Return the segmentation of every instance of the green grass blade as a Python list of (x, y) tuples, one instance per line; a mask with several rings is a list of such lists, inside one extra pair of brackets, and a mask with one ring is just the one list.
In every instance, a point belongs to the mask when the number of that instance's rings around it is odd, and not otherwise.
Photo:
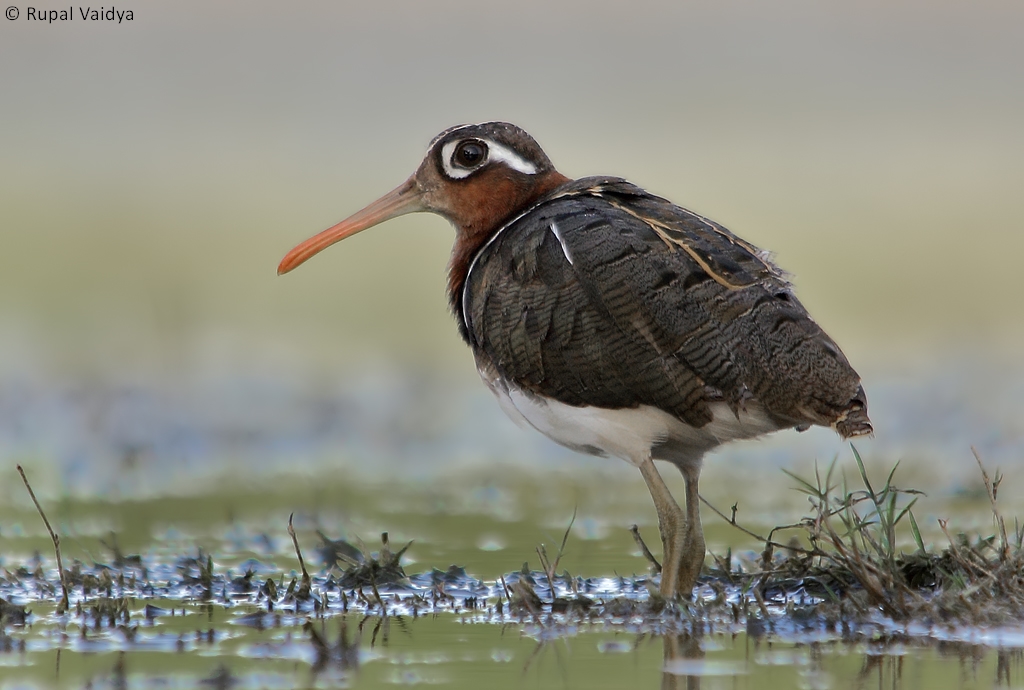
[(874, 500), (876, 495), (867, 476), (863, 461), (859, 453), (853, 444), (850, 445), (853, 452), (862, 480), (867, 490), (871, 495)]
[(898, 459), (890, 472), (886, 480), (885, 490), (887, 491), (890, 490), (892, 479), (900, 464)]
[(802, 486), (796, 488), (802, 492), (814, 496), (822, 496), (821, 491), (811, 483), (790, 471), (783, 468), (782, 471), (791, 478), (798, 482)]
[(918, 500), (919, 497), (916, 497), (910, 501), (908, 505), (904, 507), (896, 518), (893, 524), (894, 526), (897, 524), (907, 515)]
[(910, 506), (909, 505), (907, 511), (909, 518), (914, 539), (921, 553), (925, 553), (925, 548), (919, 527), (914, 514), (909, 510)]

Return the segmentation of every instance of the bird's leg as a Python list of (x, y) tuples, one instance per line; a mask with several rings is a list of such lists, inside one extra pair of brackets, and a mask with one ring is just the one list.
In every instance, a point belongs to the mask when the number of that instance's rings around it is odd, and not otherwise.
[(700, 466), (679, 466), (685, 480), (686, 518), (681, 547), (677, 588), (688, 597), (695, 586), (704, 563), (706, 550), (700, 515), (698, 485)]
[(663, 545), (663, 554), (660, 592), (663, 597), (671, 599), (679, 593), (685, 593), (688, 597), (692, 588), (692, 582), (689, 589), (681, 589), (679, 578), (681, 573), (690, 571), (684, 569), (683, 563), (684, 555), (684, 544), (686, 537), (686, 522), (683, 512), (673, 497), (654, 465), (652, 458), (647, 456), (638, 465), (654, 501), (659, 521), (659, 527)]

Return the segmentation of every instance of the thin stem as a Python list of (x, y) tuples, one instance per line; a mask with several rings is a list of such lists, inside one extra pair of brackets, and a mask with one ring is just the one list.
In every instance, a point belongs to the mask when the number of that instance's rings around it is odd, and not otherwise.
[(52, 528), (33, 490), (21, 465), (19, 463), (17, 470), (21, 476), (31, 498), (48, 531), (54, 545), (59, 575), (62, 591), (62, 599), (57, 611), (59, 613), (65, 613), (69, 608), (69, 592), (66, 583), (60, 547), (60, 541), (59, 537)]

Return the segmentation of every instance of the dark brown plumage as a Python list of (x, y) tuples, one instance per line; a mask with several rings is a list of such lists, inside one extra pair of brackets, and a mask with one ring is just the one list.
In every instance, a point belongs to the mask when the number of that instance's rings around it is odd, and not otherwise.
[[(503, 228), (476, 256), (467, 282), (450, 293), (466, 341), (491, 361), (503, 377), (534, 393), (572, 405), (624, 408), (650, 404), (697, 428), (712, 421), (708, 402), (723, 400), (738, 408), (751, 398), (758, 400), (780, 427), (811, 425), (835, 426), (844, 438), (871, 431), (859, 377), (836, 345), (806, 313), (781, 271), (761, 252), (722, 227), (620, 179), (595, 177), (568, 182), (537, 202), (528, 213)], [(551, 227), (558, 227), (564, 247)]]
[[(449, 270), (449, 298), (463, 337), (472, 348), (481, 375), (512, 419), (536, 428), (559, 443), (584, 452), (620, 456), (638, 467), (655, 501), (665, 552), (660, 589), (665, 596), (690, 595), (705, 557), (697, 487), (703, 453), (722, 443), (790, 427), (831, 426), (844, 438), (872, 432), (860, 379), (836, 344), (819, 328), (796, 298), (785, 276), (764, 253), (719, 225), (615, 177), (593, 177), (573, 181), (557, 172), (537, 143), (521, 129), (506, 123), (485, 123), (449, 128), (433, 141), (419, 169), (406, 183), (346, 220), (294, 248), (279, 265), (280, 274), (289, 271), (329, 245), (399, 214), (430, 210), (450, 220), (457, 230)], [(680, 469), (686, 482), (686, 512), (675, 502), (654, 465), (654, 459), (669, 461)]]

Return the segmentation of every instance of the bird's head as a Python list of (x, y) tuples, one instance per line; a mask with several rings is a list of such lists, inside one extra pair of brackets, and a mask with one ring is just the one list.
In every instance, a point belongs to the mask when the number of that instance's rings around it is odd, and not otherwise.
[(330, 245), (397, 216), (422, 211), (437, 213), (452, 222), (458, 233), (456, 244), (477, 244), (514, 215), (569, 179), (556, 171), (545, 153), (531, 136), (516, 126), (499, 121), (479, 124), (453, 127), (435, 137), (418, 169), (406, 182), (343, 221), (298, 245), (285, 256), (278, 268), (279, 275), (290, 271)]

